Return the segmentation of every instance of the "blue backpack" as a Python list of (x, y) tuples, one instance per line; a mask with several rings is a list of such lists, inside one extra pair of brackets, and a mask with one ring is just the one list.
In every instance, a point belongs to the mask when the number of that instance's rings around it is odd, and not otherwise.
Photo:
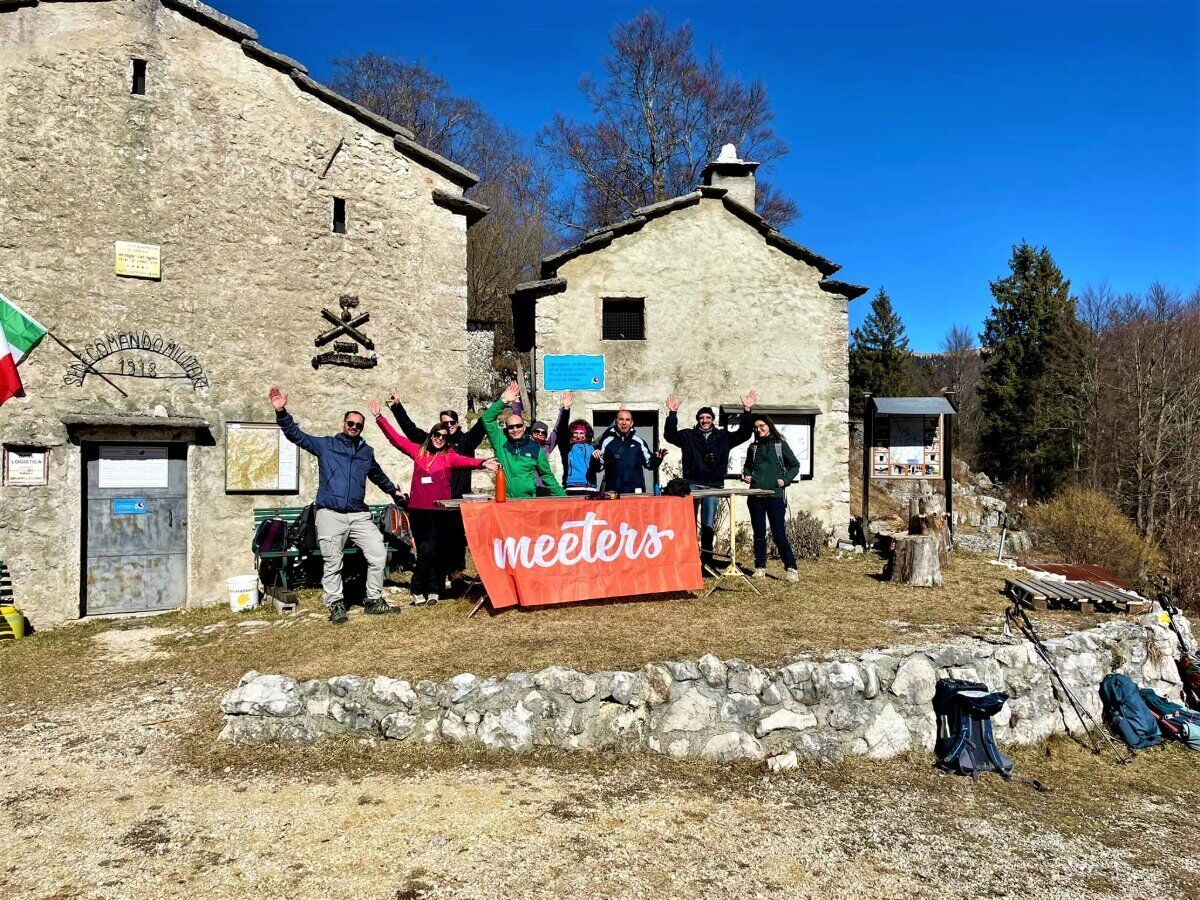
[(1151, 713), (1156, 719), (1162, 734), (1169, 739), (1182, 743), (1191, 750), (1200, 751), (1200, 713), (1167, 700), (1149, 689), (1142, 689), (1140, 693)]
[(1104, 710), (1104, 718), (1132, 750), (1139, 750), (1161, 744), (1162, 739), (1158, 723), (1136, 685), (1127, 675), (1114, 673), (1104, 677), (1099, 690)]
[(1012, 773), (1013, 761), (999, 751), (994, 739), (991, 720), (1002, 708), (1008, 698), (1006, 694), (989, 692), (985, 684), (944, 678), (937, 682), (933, 703), (938, 729), (935, 751), (937, 767), (954, 774), (969, 775), (976, 781), (983, 772), (993, 771), (1007, 780)]

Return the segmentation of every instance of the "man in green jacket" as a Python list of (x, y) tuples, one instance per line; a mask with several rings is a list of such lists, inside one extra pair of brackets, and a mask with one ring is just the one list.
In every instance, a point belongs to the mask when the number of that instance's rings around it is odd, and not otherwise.
[(507, 495), (510, 499), (536, 497), (535, 473), (540, 476), (543, 484), (553, 496), (566, 496), (566, 492), (555, 477), (544, 449), (528, 435), (526, 423), (519, 415), (509, 415), (502, 430), (497, 420), (505, 407), (520, 395), (519, 385), (514, 381), (509, 384), (500, 397), (489, 406), (481, 418), (497, 459), (505, 474)]

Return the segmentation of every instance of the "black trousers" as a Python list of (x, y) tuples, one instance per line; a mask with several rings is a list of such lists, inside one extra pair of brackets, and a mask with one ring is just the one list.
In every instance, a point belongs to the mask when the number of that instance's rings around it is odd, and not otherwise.
[(462, 516), (460, 510), (445, 510), (440, 512), (445, 515), (439, 535), (439, 543), (444, 547), (444, 558), (449, 573), (465, 571), (466, 563), (467, 541)]
[(448, 550), (455, 520), (461, 530), (461, 516), (452, 515), (449, 511), (408, 509), (408, 514), (413, 534), (417, 559), (411, 583), (412, 594), (442, 594), (446, 575), (451, 571)]

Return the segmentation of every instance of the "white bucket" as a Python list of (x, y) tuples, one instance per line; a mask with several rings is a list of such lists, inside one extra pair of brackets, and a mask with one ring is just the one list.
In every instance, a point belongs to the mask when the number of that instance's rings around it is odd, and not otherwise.
[(243, 575), (230, 578), (226, 580), (229, 596), (230, 611), (239, 612), (255, 608), (259, 605), (259, 595), (256, 575)]

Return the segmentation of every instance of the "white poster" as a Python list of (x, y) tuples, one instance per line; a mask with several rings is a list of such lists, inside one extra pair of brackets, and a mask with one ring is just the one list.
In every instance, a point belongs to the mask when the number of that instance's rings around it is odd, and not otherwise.
[(278, 490), (297, 491), (298, 487), (299, 470), (298, 463), (298, 447), (286, 438), (280, 429), (279, 434), (279, 465)]
[(12, 486), (38, 486), (47, 484), (48, 451), (43, 449), (20, 450), (5, 449), (5, 484)]
[[(812, 428), (811, 422), (791, 423), (781, 423), (776, 420), (776, 427), (798, 460), (800, 467), (799, 478), (812, 476), (812, 455), (811, 450)], [(750, 440), (731, 449), (727, 474), (741, 477), (748, 448), (754, 440), (753, 436)], [(737, 425), (726, 426), (731, 433), (737, 431)]]
[(169, 484), (167, 447), (101, 447), (99, 457), (98, 488), (166, 488)]

